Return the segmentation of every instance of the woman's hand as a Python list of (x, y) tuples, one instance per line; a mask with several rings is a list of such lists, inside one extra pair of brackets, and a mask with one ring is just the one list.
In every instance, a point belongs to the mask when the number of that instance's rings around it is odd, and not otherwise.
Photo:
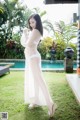
[(28, 28), (24, 28), (23, 31), (26, 35), (27, 34), (29, 33), (29, 29)]

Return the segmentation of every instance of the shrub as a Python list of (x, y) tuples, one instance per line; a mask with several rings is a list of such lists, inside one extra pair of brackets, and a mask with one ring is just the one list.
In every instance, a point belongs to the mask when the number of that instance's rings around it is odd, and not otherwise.
[(65, 42), (61, 40), (57, 40), (56, 44), (57, 42), (56, 53), (56, 59), (59, 60), (63, 60), (64, 58), (64, 51), (66, 47), (66, 46)]
[(38, 47), (38, 49), (41, 54), (42, 59), (50, 59), (51, 55), (50, 57), (50, 51), (53, 41), (53, 39), (49, 37), (47, 37), (43, 39), (40, 43)]

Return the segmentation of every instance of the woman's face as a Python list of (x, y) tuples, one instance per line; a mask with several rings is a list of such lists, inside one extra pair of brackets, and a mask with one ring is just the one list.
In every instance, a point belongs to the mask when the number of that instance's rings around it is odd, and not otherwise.
[(33, 18), (32, 17), (29, 21), (30, 27), (33, 29), (37, 28), (36, 27), (36, 20)]

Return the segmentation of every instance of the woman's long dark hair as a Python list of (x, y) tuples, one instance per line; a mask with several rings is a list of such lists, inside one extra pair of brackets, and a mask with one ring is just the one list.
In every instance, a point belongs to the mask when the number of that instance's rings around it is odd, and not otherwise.
[(40, 30), (38, 31), (42, 34), (40, 35), (43, 35), (43, 28), (40, 16), (38, 14), (34, 14), (30, 16), (28, 20), (28, 22), (30, 30), (32, 30), (32, 27), (30, 25), (30, 19), (33, 18), (36, 20), (36, 28), (34, 29)]

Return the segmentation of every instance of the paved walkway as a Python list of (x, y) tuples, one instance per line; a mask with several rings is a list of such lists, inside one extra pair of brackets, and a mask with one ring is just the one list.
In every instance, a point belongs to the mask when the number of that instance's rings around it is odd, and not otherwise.
[(76, 74), (66, 74), (66, 77), (69, 84), (72, 89), (72, 90), (76, 97), (78, 102), (79, 102), (80, 105), (80, 77)]

